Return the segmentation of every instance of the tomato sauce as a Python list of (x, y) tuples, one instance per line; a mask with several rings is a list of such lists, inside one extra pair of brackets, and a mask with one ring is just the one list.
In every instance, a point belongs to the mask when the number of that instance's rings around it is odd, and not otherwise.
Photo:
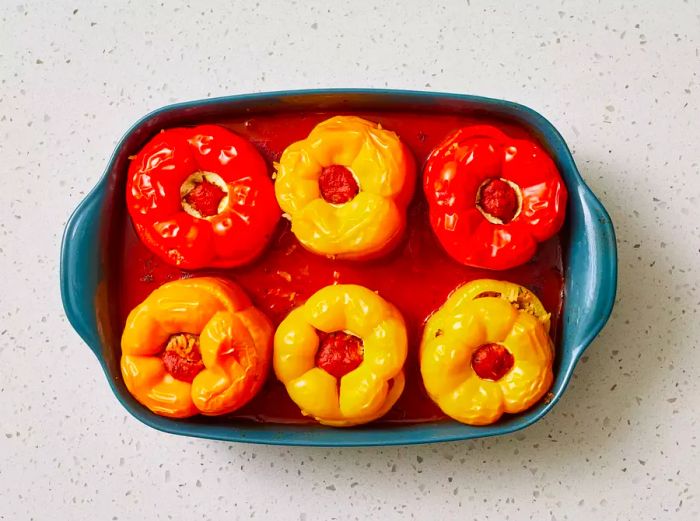
[[(552, 315), (552, 335), (557, 346), (563, 297), (562, 238), (558, 235), (539, 245), (537, 254), (530, 262), (513, 269), (497, 272), (466, 267), (455, 262), (444, 252), (434, 236), (427, 215), (427, 206), (422, 190), (420, 170), (429, 153), (452, 130), (468, 124), (493, 124), (514, 137), (528, 137), (526, 130), (502, 121), (441, 114), (378, 112), (354, 114), (376, 122), (397, 133), (413, 153), (419, 169), (418, 181), (412, 202), (408, 209), (408, 227), (402, 243), (387, 256), (367, 262), (330, 260), (306, 251), (291, 233), (289, 221), (281, 220), (269, 248), (258, 260), (242, 268), (187, 272), (166, 264), (140, 243), (125, 211), (121, 228), (123, 233), (109, 284), (118, 301), (116, 321), (121, 332), (129, 311), (143, 300), (148, 294), (166, 281), (195, 275), (214, 275), (232, 279), (244, 287), (256, 305), (266, 313), (276, 325), (292, 310), (320, 288), (333, 283), (353, 283), (366, 286), (397, 306), (404, 316), (408, 328), (409, 352), (406, 364), (406, 387), (400, 399), (390, 412), (376, 423), (423, 422), (447, 418), (426, 394), (419, 372), (418, 351), (424, 323), (427, 317), (442, 304), (450, 292), (460, 284), (479, 278), (495, 278), (519, 283), (534, 291)], [(268, 115), (214, 122), (225, 126), (247, 138), (256, 145), (270, 165), (279, 160), (284, 148), (293, 142), (305, 138), (314, 125), (336, 114), (333, 112)], [(306, 423), (314, 421), (304, 417), (271, 371), (266, 384), (257, 396), (245, 407), (231, 414), (232, 418), (281, 423)]]

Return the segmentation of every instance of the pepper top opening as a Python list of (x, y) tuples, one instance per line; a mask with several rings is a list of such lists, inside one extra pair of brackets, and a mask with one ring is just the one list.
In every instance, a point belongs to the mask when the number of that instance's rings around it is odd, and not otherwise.
[(219, 214), (225, 209), (228, 204), (229, 198), (228, 193), (229, 191), (226, 182), (217, 174), (209, 172), (196, 172), (187, 178), (180, 188), (181, 203), (184, 211), (190, 215), (203, 219), (208, 219)]
[(350, 201), (359, 193), (360, 189), (358, 181), (352, 171), (347, 167), (340, 165), (330, 165), (322, 169), (318, 182), (322, 198), (329, 203), (339, 205)]
[(483, 182), (477, 191), (476, 206), (487, 220), (495, 224), (505, 224), (511, 221), (519, 214), (522, 203), (522, 197), (519, 187), (510, 181), (500, 178), (491, 178)]
[(363, 354), (364, 350), (363, 341), (358, 337), (350, 333), (343, 331), (337, 331), (330, 333), (319, 332), (319, 345), (315, 359), (317, 367), (321, 368), (336, 378), (341, 378), (346, 374), (358, 367), (363, 360)]
[(510, 371), (514, 364), (514, 358), (507, 348), (502, 345), (494, 343), (489, 343), (481, 346), (472, 354), (471, 363), (473, 369), (480, 378), (489, 380), (498, 381)]

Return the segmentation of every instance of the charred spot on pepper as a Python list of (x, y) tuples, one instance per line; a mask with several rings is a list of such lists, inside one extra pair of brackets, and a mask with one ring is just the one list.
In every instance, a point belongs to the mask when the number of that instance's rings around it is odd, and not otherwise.
[(343, 204), (352, 200), (360, 191), (359, 183), (350, 169), (341, 165), (330, 165), (322, 169), (318, 182), (321, 196), (324, 200), (332, 204)]
[(199, 347), (199, 336), (188, 333), (181, 333), (170, 336), (161, 357), (167, 371), (170, 375), (179, 380), (191, 383), (197, 374), (203, 370), (204, 368)]
[(507, 180), (499, 178), (491, 178), (483, 182), (477, 192), (476, 205), (486, 219), (495, 224), (506, 224), (513, 220), (520, 212), (522, 197), (519, 187), (513, 183)]
[(339, 331), (328, 333), (317, 331), (319, 339), (319, 345), (315, 357), (316, 366), (324, 370), (333, 376), (339, 379), (359, 366), (363, 360), (364, 351), (364, 347), (362, 339), (350, 333)]
[(514, 358), (504, 345), (493, 343), (488, 343), (477, 348), (472, 355), (471, 360), (471, 366), (480, 378), (495, 381), (497, 381), (507, 374), (512, 368), (514, 364)]

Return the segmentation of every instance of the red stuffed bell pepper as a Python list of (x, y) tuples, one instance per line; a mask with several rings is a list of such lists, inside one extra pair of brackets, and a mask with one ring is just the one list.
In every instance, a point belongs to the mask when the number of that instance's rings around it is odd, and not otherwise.
[(165, 130), (156, 135), (133, 159), (129, 169), (127, 185), (127, 206), (137, 233), (146, 246), (169, 263), (184, 269), (195, 269), (207, 267), (233, 267), (249, 262), (263, 251), (270, 239), (281, 214), (275, 198), (273, 185), (264, 159), (250, 142), (226, 129), (215, 125), (203, 125), (190, 128), (177, 128)]
[(480, 125), (461, 128), (448, 136), (429, 156), (424, 170), (424, 189), (429, 205), (431, 225), (442, 246), (456, 261), (469, 266), (497, 270), (507, 269), (527, 262), (536, 252), (537, 244), (556, 234), (563, 224), (567, 197), (566, 188), (551, 157), (530, 139), (513, 139), (495, 127)]

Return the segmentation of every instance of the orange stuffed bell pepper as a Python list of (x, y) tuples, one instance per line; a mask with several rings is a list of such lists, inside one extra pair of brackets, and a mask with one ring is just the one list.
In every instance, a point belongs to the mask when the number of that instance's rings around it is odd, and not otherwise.
[(293, 310), (282, 322), (275, 333), (273, 361), (275, 373), (304, 415), (312, 416), (322, 424), (341, 427), (366, 423), (385, 415), (402, 394), (405, 382), (403, 368), (407, 352), (406, 328), (402, 316), (394, 306), (367, 288), (356, 285), (331, 285), (318, 291), (301, 306)]
[(556, 234), (564, 222), (567, 197), (566, 187), (552, 159), (532, 139), (512, 139), (497, 128), (485, 125), (475, 125), (456, 130), (431, 152), (424, 169), (424, 191), (429, 204), (430, 221), (434, 232), (445, 250), (457, 261), (468, 266), (496, 270), (508, 269), (526, 262), (536, 253), (537, 244)]
[(353, 116), (337, 116), (318, 124), (304, 140), (292, 144), (286, 148), (277, 167), (275, 190), (278, 203), (291, 219), (292, 231), (303, 246), (318, 254), (336, 258), (363, 259), (378, 256), (390, 250), (400, 239), (406, 223), (406, 208), (412, 196), (415, 183), (415, 164), (410, 152), (395, 133), (384, 129), (378, 124)]
[(250, 401), (262, 387), (268, 373), (272, 348), (273, 328), (268, 318), (252, 304), (242, 289), (231, 282), (211, 277), (200, 277), (173, 281), (165, 284), (154, 291), (129, 314), (121, 341), (122, 347), (121, 372), (128, 390), (141, 403), (159, 415), (182, 418), (197, 414), (218, 415), (234, 411)]
[(270, 240), (281, 214), (275, 199), (273, 185), (264, 159), (248, 140), (222, 127), (214, 125), (201, 125), (190, 128), (175, 128), (162, 131), (152, 138), (131, 161), (127, 180), (126, 203), (135, 229), (141, 240), (148, 248), (167, 262), (183, 269), (198, 269), (206, 267), (236, 267), (252, 260), (262, 252)]
[(553, 344), (548, 332), (551, 317), (534, 294), (525, 288), (512, 283), (488, 280), (479, 280), (467, 284), (454, 291), (443, 305), (427, 321), (420, 349), (420, 363), (423, 382), (430, 397), (447, 415), (460, 422), (475, 425), (485, 425), (495, 422), (505, 413), (515, 413), (523, 411), (535, 404), (549, 389), (553, 379), (552, 366), (554, 354)]

